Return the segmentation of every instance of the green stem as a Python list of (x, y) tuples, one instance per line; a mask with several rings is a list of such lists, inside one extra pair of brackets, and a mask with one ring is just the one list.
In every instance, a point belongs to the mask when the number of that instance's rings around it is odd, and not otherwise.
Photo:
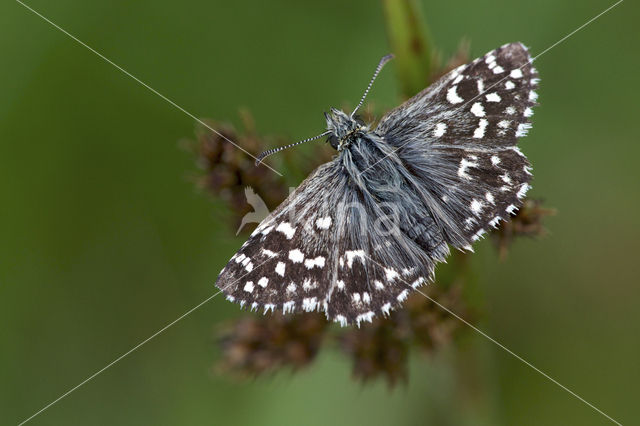
[(383, 5), (385, 16), (386, 28), (391, 48), (396, 57), (395, 64), (403, 95), (408, 98), (419, 92), (428, 85), (431, 71), (432, 55), (432, 48), (428, 36), (428, 29), (419, 4), (418, 0), (383, 0)]

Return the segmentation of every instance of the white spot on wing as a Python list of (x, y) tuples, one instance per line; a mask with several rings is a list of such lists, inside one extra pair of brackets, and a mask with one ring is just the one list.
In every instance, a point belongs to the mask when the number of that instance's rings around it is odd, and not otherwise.
[(473, 137), (476, 138), (481, 138), (484, 136), (485, 130), (488, 124), (488, 120), (487, 120), (483, 118), (479, 120), (479, 124), (477, 128), (474, 131)]
[(289, 259), (294, 263), (301, 263), (304, 259), (304, 254), (298, 249), (294, 249), (289, 252)]
[(522, 78), (523, 74), (521, 70), (518, 68), (519, 69), (515, 69), (510, 72), (510, 77), (516, 79)]
[(483, 207), (483, 203), (480, 201), (474, 198), (470, 204), (470, 207), (473, 213), (477, 215), (480, 213)]
[(516, 131), (516, 137), (519, 137), (526, 136), (526, 135), (528, 131), (531, 127), (531, 124), (529, 123), (520, 123)]
[(321, 256), (319, 256), (314, 259), (306, 259), (305, 262), (305, 266), (307, 269), (311, 269), (316, 266), (321, 268), (324, 267), (325, 263), (325, 258)]
[(278, 256), (276, 255), (278, 254), (270, 250), (266, 249), (263, 248), (262, 251), (263, 254), (271, 258)]
[(469, 217), (465, 219), (465, 229), (471, 229), (472, 226), (476, 223), (477, 223), (476, 219), (472, 217)]
[(440, 137), (444, 135), (446, 131), (447, 127), (448, 126), (444, 123), (440, 122), (438, 123), (437, 123), (433, 132), (433, 135), (436, 137)]
[(295, 309), (295, 301), (288, 301), (283, 304), (283, 314), (287, 314), (289, 312), (293, 312)]
[(331, 217), (327, 216), (322, 218), (317, 219), (316, 224), (317, 228), (322, 229), (328, 229), (331, 225), (332, 221)]
[(464, 158), (462, 158), (457, 172), (458, 176), (465, 179), (470, 180), (472, 179), (470, 175), (467, 172), (468, 169), (472, 167), (477, 167), (477, 162), (470, 161)]
[(490, 203), (493, 204), (495, 204), (494, 196), (489, 192), (486, 192), (485, 195), (486, 200)]
[(457, 93), (457, 86), (453, 86), (447, 91), (447, 95), (446, 97), (448, 101), (452, 104), (455, 104), (460, 103), (464, 101), (464, 99), (460, 97)]
[(390, 313), (391, 305), (390, 303), (384, 303), (386, 304), (382, 305), (381, 310), (385, 316), (389, 314)]
[(494, 154), (491, 158), (492, 165), (497, 166), (501, 161), (499, 157), (495, 155)]
[(317, 299), (314, 297), (310, 298), (304, 298), (303, 301), (302, 305), (302, 309), (308, 312), (315, 310), (317, 305)]
[(481, 103), (479, 102), (477, 102), (473, 104), (470, 110), (475, 116), (479, 117), (483, 117), (486, 115), (483, 107)]
[(399, 277), (399, 276), (398, 272), (390, 268), (384, 268), (386, 276), (387, 281), (392, 281)]
[(279, 275), (284, 277), (285, 269), (285, 264), (282, 262), (278, 262), (277, 266), (276, 264), (275, 272)]
[(495, 92), (493, 92), (491, 93), (486, 95), (486, 98), (488, 102), (499, 102), (501, 101), (501, 97)]
[(291, 225), (287, 222), (281, 222), (276, 229), (276, 231), (283, 233), (285, 235), (287, 239), (291, 239), (293, 236), (295, 232), (296, 228), (291, 227)]
[(405, 289), (397, 296), (397, 300), (400, 302), (402, 302), (407, 298), (408, 294), (408, 290), (406, 289)]
[(336, 315), (334, 319), (334, 321), (339, 323), (343, 327), (347, 325), (347, 318), (342, 315)]
[(362, 250), (347, 250), (349, 251), (345, 251), (345, 255), (347, 258), (347, 265), (350, 269), (353, 265), (353, 262), (356, 257), (364, 261), (365, 257), (365, 252)]
[(410, 268), (403, 268), (402, 273), (403, 276), (407, 276), (412, 274), (416, 268), (414, 267)]
[(513, 90), (511, 89), (515, 88), (515, 83), (509, 80), (508, 79), (505, 83), (505, 88), (508, 90)]
[(485, 233), (486, 232), (484, 229), (480, 229), (471, 237), (472, 241), (476, 241), (480, 239)]
[(423, 277), (419, 277), (410, 285), (415, 289), (421, 285), (425, 281)]
[(372, 322), (372, 320), (374, 316), (374, 312), (370, 311), (369, 312), (359, 315), (356, 318), (356, 322), (358, 327), (362, 321)]
[(522, 184), (519, 190), (516, 195), (519, 199), (525, 196), (527, 191), (532, 187), (527, 183), (523, 183), (525, 184)]
[(258, 281), (258, 285), (264, 288), (266, 288), (268, 284), (269, 280), (268, 278), (264, 277), (263, 277)]
[(247, 281), (244, 287), (244, 291), (250, 293), (254, 290), (254, 285), (252, 281), (249, 281), (248, 283)]
[(306, 278), (303, 283), (303, 290), (308, 292), (309, 291), (316, 288), (317, 287), (317, 283), (308, 278)]

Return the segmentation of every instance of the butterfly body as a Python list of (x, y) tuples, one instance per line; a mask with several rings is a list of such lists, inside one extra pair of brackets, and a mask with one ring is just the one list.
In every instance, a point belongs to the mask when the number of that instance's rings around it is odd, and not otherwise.
[(412, 290), (434, 279), (434, 266), (447, 257), (450, 247), (471, 251), (471, 244), (515, 210), (529, 187), (529, 162), (515, 145), (529, 127), (528, 120), (535, 102), (536, 73), (526, 49), (520, 43), (512, 43), (495, 50), (469, 64), (458, 68), (383, 117), (375, 129), (336, 109), (325, 115), (329, 142), (338, 152), (333, 160), (319, 167), (273, 212), (260, 225), (220, 274), (217, 284), (231, 300), (251, 308), (287, 312), (321, 310), (331, 319), (344, 325), (369, 321), (400, 306)]

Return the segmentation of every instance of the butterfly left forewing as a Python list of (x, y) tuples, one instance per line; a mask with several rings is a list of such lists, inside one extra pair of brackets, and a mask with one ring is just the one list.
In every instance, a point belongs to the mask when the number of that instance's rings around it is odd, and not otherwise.
[(412, 286), (423, 285), (433, 275), (434, 260), (418, 243), (406, 235), (406, 229), (397, 229), (398, 235), (387, 234), (375, 221), (385, 214), (366, 191), (354, 186), (337, 159), (317, 169), (268, 217), (259, 225), (247, 241), (228, 263), (221, 273), (216, 284), (230, 300), (250, 309), (281, 312), (324, 311), (329, 319), (344, 325), (370, 321), (375, 317), (385, 315), (402, 304)]
[[(327, 292), (329, 271), (332, 260), (331, 246), (333, 237), (331, 213), (325, 208), (321, 208), (322, 203), (320, 189), (327, 186), (327, 175), (322, 172), (331, 167), (332, 163), (319, 168), (309, 177), (272, 213), (259, 225), (248, 240), (232, 258), (221, 272), (216, 284), (230, 300), (250, 309), (287, 312), (315, 310), (321, 308)], [(311, 206), (319, 207), (312, 210)]]

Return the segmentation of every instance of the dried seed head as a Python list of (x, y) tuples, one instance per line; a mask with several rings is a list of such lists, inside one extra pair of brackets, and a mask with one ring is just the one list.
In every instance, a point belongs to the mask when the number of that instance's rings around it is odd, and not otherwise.
[(323, 315), (316, 313), (305, 313), (294, 315), (287, 315), (277, 314), (266, 316), (247, 316), (226, 327), (219, 335), (219, 340), (222, 350), (223, 357), (218, 366), (222, 370), (231, 372), (241, 376), (254, 376), (285, 367), (290, 367), (296, 369), (309, 364), (317, 354), (324, 336), (328, 324)]

